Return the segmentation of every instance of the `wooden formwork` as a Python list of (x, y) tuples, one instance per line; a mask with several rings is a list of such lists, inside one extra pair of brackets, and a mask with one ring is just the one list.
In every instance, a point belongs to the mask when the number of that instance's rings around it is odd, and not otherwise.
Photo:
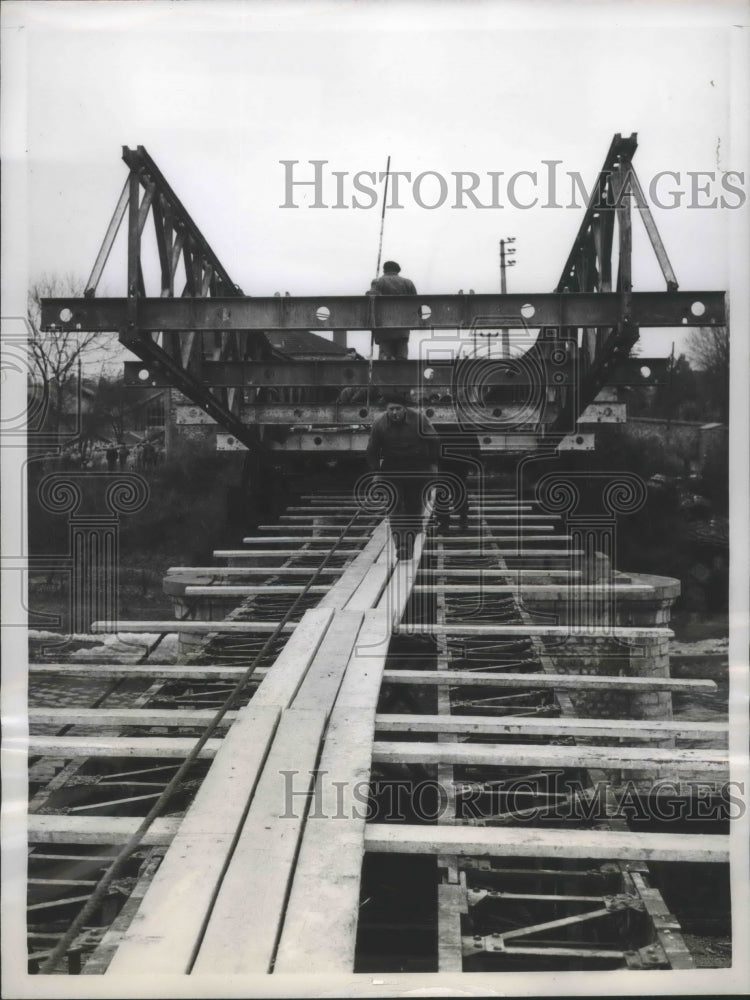
[[(33, 802), (28, 831), (33, 857), (48, 845), (79, 858), (94, 845), (110, 859), (135, 834), (144, 812), (127, 796), (131, 815), (107, 814), (106, 801), (95, 814), (71, 815), (50, 808), (50, 793), (75, 777), (83, 761), (117, 762), (132, 783), (140, 770), (151, 782), (168, 763), (192, 757), (207, 770), (190, 802), (151, 823), (138, 844), (141, 860), (128, 904), (101, 934), (77, 936), (88, 956), (83, 973), (168, 974), (349, 973), (363, 969), (362, 872), (366, 856), (418, 854), (436, 861), (435, 969), (518, 968), (523, 960), (577, 968), (690, 966), (690, 957), (658, 892), (649, 882), (648, 861), (726, 862), (729, 852), (725, 836), (627, 830), (612, 807), (611, 794), (625, 774), (726, 773), (726, 753), (662, 745), (671, 737), (714, 738), (727, 730), (719, 724), (628, 717), (580, 718), (573, 703), (581, 693), (613, 693), (622, 699), (714, 687), (713, 682), (634, 674), (621, 666), (623, 647), (669, 637), (667, 627), (602, 624), (575, 636), (578, 646), (594, 643), (602, 672), (560, 671), (547, 643), (569, 636), (568, 625), (540, 624), (525, 610), (524, 599), (567, 597), (572, 582), (584, 598), (596, 585), (581, 579), (564, 536), (511, 530), (522, 505), (533, 518), (535, 509), (497, 492), (472, 519), (471, 533), (443, 538), (426, 529), (417, 539), (413, 560), (395, 562), (385, 519), (331, 528), (320, 521), (356, 516), (343, 495), (315, 496), (290, 511), (296, 532), (247, 539), (247, 548), (214, 553), (229, 566), (174, 568), (167, 577), (198, 616), (193, 620), (118, 623), (121, 631), (198, 633), (201, 645), (185, 664), (119, 666), (45, 663), (32, 666), (32, 681), (42, 673), (141, 683), (146, 691), (128, 706), (88, 705), (79, 709), (31, 708), (31, 726), (54, 727), (54, 733), (32, 733), (30, 747), (37, 769), (58, 761), (58, 778)], [(576, 794), (585, 802), (606, 786), (605, 815), (595, 822), (548, 824), (549, 813), (562, 794), (500, 797), (501, 808), (487, 808), (482, 799), (512, 777), (556, 773), (585, 778)], [(444, 808), (428, 823), (389, 822), (367, 815), (367, 787), (404, 769), (433, 778)], [(393, 639), (429, 642), (433, 662), (416, 668), (393, 653)], [(244, 696), (200, 742), (227, 690), (245, 677)], [(287, 610), (302, 592), (316, 599), (304, 612), (265, 618), (262, 601)], [(614, 576), (614, 601), (646, 595), (650, 587)], [(492, 907), (519, 912), (512, 930), (492, 931)], [(277, 645), (246, 679), (247, 659), (273, 637)], [(161, 705), (158, 698), (174, 683), (192, 692), (189, 699)], [(243, 602), (231, 615), (212, 621), (217, 597)], [(476, 787), (475, 813), (462, 817), (462, 789)], [(602, 872), (597, 891), (584, 891), (593, 864)], [(221, 642), (237, 643), (224, 658), (211, 655)], [(606, 666), (613, 642), (621, 655)], [(481, 539), (482, 568), (473, 561)], [(331, 552), (337, 565), (320, 565)], [(201, 600), (213, 609), (201, 618)]]

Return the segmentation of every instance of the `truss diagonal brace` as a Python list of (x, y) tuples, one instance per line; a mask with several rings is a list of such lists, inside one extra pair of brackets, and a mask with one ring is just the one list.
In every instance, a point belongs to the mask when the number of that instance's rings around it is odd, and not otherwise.
[(123, 146), (122, 158), (133, 174), (137, 175), (139, 182), (148, 190), (153, 184), (153, 198), (159, 201), (160, 208), (169, 210), (171, 224), (190, 238), (194, 253), (198, 253), (205, 265), (210, 268), (217, 281), (217, 293), (223, 296), (236, 297), (244, 294), (240, 288), (234, 283), (203, 235), (144, 147), (140, 145), (134, 150)]
[(143, 339), (135, 335), (131, 336), (122, 335), (121, 342), (150, 366), (157, 366), (165, 376), (165, 384), (171, 385), (178, 389), (199, 405), (224, 428), (250, 450), (256, 452), (266, 450), (259, 438), (256, 427), (248, 425), (222, 405), (214, 393), (183, 368), (161, 348), (152, 341)]

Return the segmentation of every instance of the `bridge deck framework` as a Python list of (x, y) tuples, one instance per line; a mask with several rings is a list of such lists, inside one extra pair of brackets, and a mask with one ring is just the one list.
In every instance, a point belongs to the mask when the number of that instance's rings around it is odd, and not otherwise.
[[(254, 565), (254, 546), (221, 555), (208, 585), (205, 568), (175, 569), (166, 576), (180, 614), (174, 622), (102, 622), (94, 631), (177, 631), (190, 642), (184, 665), (37, 664), (31, 677), (84, 675), (107, 691), (97, 705), (76, 710), (32, 708), (32, 778), (37, 789), (29, 815), (31, 967), (43, 969), (69, 918), (90, 900), (106, 867), (132, 838), (182, 762), (192, 763), (161, 814), (143, 832), (122, 873), (66, 948), (59, 970), (89, 974), (348, 974), (388, 968), (388, 961), (443, 971), (693, 967), (678, 926), (651, 880), (649, 864), (728, 861), (725, 836), (629, 830), (618, 808), (624, 789), (659, 795), (659, 778), (723, 777), (728, 761), (721, 749), (695, 749), (695, 740), (722, 741), (725, 726), (671, 719), (672, 692), (711, 690), (714, 682), (669, 677), (665, 613), (676, 592), (669, 580), (612, 574), (608, 589), (616, 614), (591, 599), (608, 587), (568, 552), (545, 569), (533, 544), (506, 550), (503, 522), (479, 517), (483, 543), (437, 535), (426, 520), (412, 560), (395, 562), (385, 520), (374, 517), (363, 534), (355, 510), (348, 530), (275, 551), (266, 567)], [(436, 910), (397, 919), (377, 874), (398, 872), (427, 899), (436, 894)], [(325, 506), (347, 503), (345, 495), (302, 497), (315, 530), (326, 520)], [(408, 793), (402, 815), (389, 814), (384, 798), (405, 784), (422, 790), (433, 812)], [(209, 724), (239, 679), (243, 692), (202, 744)], [(491, 505), (513, 518), (522, 514), (512, 496), (496, 491)], [(228, 587), (241, 603), (231, 614), (207, 590)], [(279, 592), (275, 570), (299, 570), (299, 578)], [(110, 695), (122, 687), (139, 692), (114, 706)], [(395, 935), (405, 942), (402, 957), (385, 954)], [(577, 601), (589, 609), (584, 625), (573, 609)], [(453, 586), (476, 573), (476, 585)], [(325, 579), (324, 597), (310, 583)], [(259, 569), (269, 587), (257, 590)]]

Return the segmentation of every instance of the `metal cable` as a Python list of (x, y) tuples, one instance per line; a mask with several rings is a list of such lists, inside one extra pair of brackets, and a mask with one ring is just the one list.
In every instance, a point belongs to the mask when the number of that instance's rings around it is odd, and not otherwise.
[(110, 866), (101, 877), (90, 897), (60, 940), (39, 969), (40, 974), (50, 973), (66, 952), (80, 930), (99, 904), (108, 888), (117, 877), (125, 863), (139, 845), (143, 836), (158, 815), (225, 715), (232, 707), (246, 685), (266, 651), (280, 634), (296, 609), (298, 603), (305, 595), (362, 511), (357, 510), (351, 518), (308, 582), (267, 639), (230, 694), (217, 711), (137, 829), (119, 852)]

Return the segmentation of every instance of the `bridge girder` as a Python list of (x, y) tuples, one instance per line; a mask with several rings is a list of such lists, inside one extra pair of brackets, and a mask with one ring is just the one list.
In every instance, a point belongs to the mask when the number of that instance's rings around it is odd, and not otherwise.
[[(425, 360), (405, 368), (393, 362), (369, 365), (291, 361), (272, 349), (265, 334), (271, 331), (378, 330), (392, 328), (432, 331), (439, 342), (445, 329), (476, 336), (489, 328), (534, 332), (534, 337), (516, 333), (516, 357), (463, 367), (463, 383), (524, 386), (546, 396), (540, 419), (549, 434), (567, 434), (605, 384), (643, 382), (636, 369), (625, 364), (642, 327), (694, 327), (727, 325), (725, 294), (720, 291), (678, 291), (677, 281), (632, 165), (638, 137), (614, 135), (572, 248), (554, 292), (545, 294), (480, 295), (247, 297), (232, 280), (144, 147), (122, 148), (129, 175), (82, 299), (44, 299), (41, 320), (45, 330), (110, 331), (144, 363), (126, 364), (126, 380), (134, 385), (174, 385), (246, 446), (255, 450), (262, 444), (258, 426), (242, 422), (242, 405), (267, 401), (264, 390), (273, 387), (358, 385), (424, 387)], [(632, 204), (640, 214), (667, 285), (663, 292), (632, 292)], [(96, 289), (119, 228), (127, 213), (128, 247), (127, 297), (96, 299)], [(159, 297), (147, 297), (143, 277), (141, 237), (149, 217), (153, 220), (161, 279)], [(457, 383), (456, 371), (447, 374), (435, 363), (431, 388)], [(184, 265), (185, 282), (181, 294), (175, 294), (179, 264)]]

